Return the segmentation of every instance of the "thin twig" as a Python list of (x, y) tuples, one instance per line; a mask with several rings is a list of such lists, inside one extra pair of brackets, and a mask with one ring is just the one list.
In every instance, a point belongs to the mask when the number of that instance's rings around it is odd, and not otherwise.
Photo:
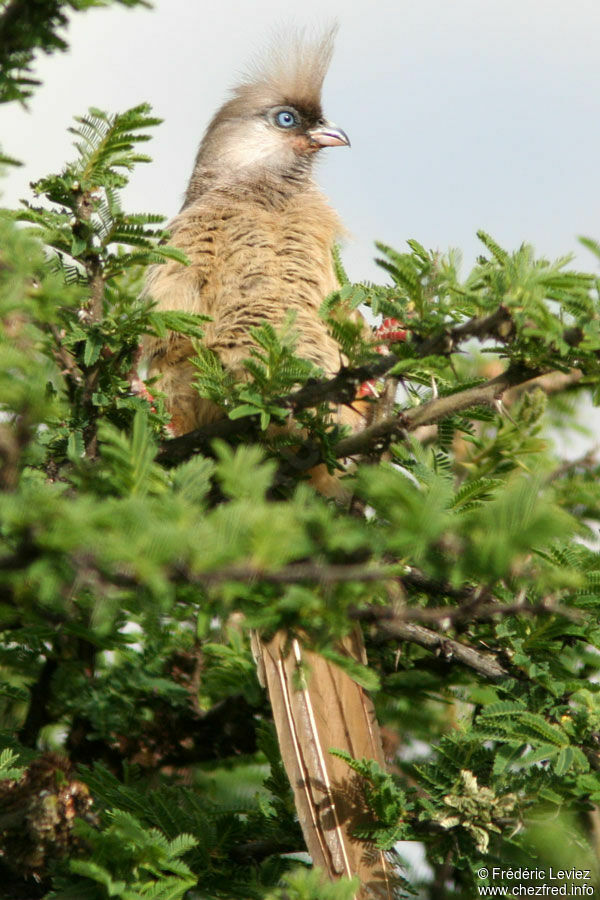
[(275, 572), (250, 565), (238, 564), (207, 572), (196, 573), (185, 570), (177, 573), (189, 583), (208, 585), (239, 581), (245, 583), (259, 581), (275, 584), (292, 584), (300, 582), (311, 582), (326, 585), (355, 581), (366, 583), (400, 578), (398, 566), (370, 567), (363, 564), (328, 564), (309, 562), (291, 563)]
[(58, 328), (54, 324), (50, 324), (49, 328), (54, 340), (53, 354), (56, 360), (62, 368), (60, 373), (67, 377), (72, 382), (74, 386), (80, 386), (83, 382), (83, 375), (73, 356), (64, 345), (62, 340), (62, 336)]
[(545, 480), (549, 484), (564, 476), (578, 469), (583, 469), (589, 471), (597, 467), (599, 464), (598, 454), (600, 450), (600, 445), (595, 445), (584, 454), (572, 460), (566, 460), (549, 474)]
[(442, 624), (446, 626), (466, 621), (471, 622), (490, 621), (501, 616), (553, 614), (575, 621), (582, 620), (579, 611), (559, 605), (551, 598), (547, 598), (537, 603), (530, 604), (518, 601), (506, 604), (486, 602), (484, 594), (481, 600), (475, 597), (467, 603), (454, 607), (406, 607), (394, 608), (382, 606), (369, 606), (365, 608), (353, 609), (350, 614), (353, 618), (380, 623), (418, 621)]

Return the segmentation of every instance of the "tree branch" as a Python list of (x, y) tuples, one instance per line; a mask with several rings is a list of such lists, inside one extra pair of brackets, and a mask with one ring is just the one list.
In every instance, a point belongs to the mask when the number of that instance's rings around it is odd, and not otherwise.
[[(300, 562), (290, 564), (278, 570), (270, 571), (253, 565), (237, 564), (206, 572), (194, 572), (180, 567), (174, 570), (171, 576), (174, 581), (180, 580), (188, 584), (211, 585), (237, 581), (247, 583), (258, 581), (278, 585), (292, 584), (300, 582), (309, 582), (328, 585), (353, 581), (366, 583), (400, 578), (399, 566), (368, 567), (363, 564), (329, 564), (314, 562)], [(113, 572), (107, 575), (101, 574), (111, 583), (121, 587), (134, 588), (139, 586), (138, 579), (124, 572)], [(90, 566), (95, 568), (94, 561), (86, 558), (85, 565), (89, 573)]]
[(494, 313), (483, 317), (474, 317), (462, 324), (448, 329), (423, 340), (418, 344), (418, 356), (423, 357), (434, 355), (447, 355), (455, 351), (461, 343), (474, 337), (484, 340), (493, 336), (505, 344), (515, 331), (509, 310), (501, 304)]
[(209, 584), (227, 581), (253, 581), (258, 580), (276, 584), (292, 584), (298, 582), (316, 582), (322, 584), (333, 584), (351, 581), (370, 582), (399, 578), (398, 566), (392, 567), (369, 568), (362, 564), (336, 565), (328, 565), (310, 562), (291, 564), (278, 571), (265, 571), (253, 566), (235, 566), (211, 572), (187, 575), (187, 580)]
[[(388, 354), (366, 365), (350, 368), (343, 367), (335, 377), (326, 381), (309, 381), (301, 388), (278, 401), (282, 405), (297, 411), (327, 401), (350, 404), (355, 400), (358, 387), (366, 381), (383, 376), (400, 360), (394, 354)], [(410, 345), (415, 357), (420, 358), (433, 355), (447, 355), (455, 351), (461, 343), (473, 337), (483, 339), (494, 336), (505, 342), (513, 330), (511, 316), (504, 306), (500, 306), (493, 314), (483, 317), (474, 317), (461, 325), (453, 328), (447, 328), (423, 341), (414, 334)]]
[(19, 741), (26, 747), (35, 747), (42, 727), (51, 721), (48, 709), (49, 704), (52, 698), (52, 679), (58, 667), (58, 660), (53, 656), (48, 656), (41, 667), (37, 678), (30, 691), (30, 701), (26, 718), (18, 734)]
[(258, 416), (248, 416), (243, 418), (235, 420), (224, 418), (201, 427), (178, 437), (163, 442), (157, 456), (157, 463), (168, 466), (174, 466), (188, 459), (195, 454), (201, 454), (212, 455), (212, 442), (217, 438), (229, 439), (259, 432)]
[(410, 621), (434, 622), (448, 627), (452, 624), (464, 622), (479, 622), (492, 620), (500, 616), (554, 614), (579, 622), (581, 618), (579, 611), (564, 607), (558, 604), (551, 598), (546, 598), (537, 603), (529, 604), (519, 600), (508, 604), (500, 604), (489, 600), (483, 591), (480, 597), (472, 596), (470, 600), (456, 607), (409, 607), (369, 606), (365, 608), (356, 608), (350, 611), (351, 618), (378, 623), (400, 623)]
[(320, 381), (312, 379), (306, 382), (302, 387), (286, 396), (278, 399), (278, 404), (296, 411), (312, 407), (326, 401), (340, 403), (350, 404), (355, 401), (358, 389), (365, 381), (382, 377), (398, 362), (398, 358), (391, 353), (362, 366), (350, 367), (342, 367), (338, 373), (331, 379)]
[[(351, 405), (356, 399), (358, 389), (364, 382), (382, 377), (394, 367), (399, 360), (394, 354), (388, 354), (362, 366), (343, 367), (333, 378), (321, 381), (310, 380), (297, 390), (277, 399), (276, 404), (296, 412), (327, 402)], [(448, 355), (456, 350), (460, 343), (473, 337), (485, 338), (495, 336), (504, 344), (512, 332), (511, 314), (501, 305), (494, 313), (484, 317), (474, 317), (461, 325), (445, 329), (435, 335), (423, 340), (414, 335), (410, 345), (416, 358), (421, 358), (431, 355)], [(249, 416), (234, 421), (223, 419), (163, 443), (157, 459), (163, 465), (176, 465), (194, 453), (210, 451), (210, 442), (218, 437), (228, 438), (257, 431), (257, 416)], [(397, 424), (392, 430), (391, 434), (399, 433), (401, 425)], [(385, 427), (382, 433), (388, 435)], [(350, 454), (340, 453), (338, 457)]]
[(546, 373), (535, 377), (511, 388), (507, 392), (504, 400), (507, 406), (511, 405), (519, 399), (523, 394), (539, 388), (549, 396), (563, 391), (567, 391), (577, 387), (580, 383), (583, 377), (583, 372), (578, 369), (573, 369), (568, 372), (555, 371)]
[(64, 346), (61, 333), (56, 325), (50, 323), (49, 330), (54, 340), (52, 351), (54, 357), (61, 370), (61, 373), (67, 381), (71, 390), (71, 394), (83, 384), (84, 377), (71, 352)]
[[(483, 621), (501, 616), (520, 614), (532, 615), (554, 613), (573, 619), (580, 619), (577, 611), (562, 607), (547, 599), (535, 604), (527, 604), (518, 601), (510, 604), (499, 604), (489, 601), (489, 595), (484, 591), (475, 596), (473, 589), (467, 587), (453, 589), (470, 600), (456, 607), (384, 607), (371, 605), (366, 608), (350, 610), (350, 616), (355, 619), (375, 623), (379, 640), (397, 639), (414, 643), (442, 654), (447, 661), (455, 660), (475, 670), (485, 677), (496, 681), (506, 676), (510, 673), (488, 654), (484, 654), (461, 642), (414, 623), (418, 621), (430, 621), (447, 626), (463, 621)], [(423, 580), (430, 585), (436, 584), (417, 572), (418, 587), (423, 588)], [(439, 589), (445, 592), (446, 585), (439, 585)]]
[[(523, 392), (539, 387), (549, 394), (575, 386), (583, 376), (580, 371), (540, 373), (520, 366), (510, 366), (504, 373), (479, 386), (431, 401), (403, 412), (400, 416), (386, 418), (337, 443), (334, 448), (336, 458), (342, 458), (374, 450), (381, 452), (394, 437), (400, 437), (423, 426), (433, 424), (448, 416), (477, 405), (490, 405), (506, 391), (510, 391), (506, 399), (512, 401)], [(284, 397), (277, 398), (277, 404), (296, 412), (328, 401), (350, 405), (355, 401), (359, 386), (368, 380), (380, 378), (389, 372), (399, 360), (395, 355), (389, 354), (363, 366), (342, 368), (333, 378), (322, 381), (311, 380), (297, 390)], [(493, 313), (483, 317), (475, 317), (460, 325), (446, 329), (423, 340), (413, 335), (411, 347), (417, 359), (432, 355), (451, 355), (462, 342), (475, 337), (482, 339), (494, 337), (505, 344), (515, 331), (510, 313), (503, 305)], [(235, 420), (223, 419), (163, 443), (157, 461), (166, 466), (175, 465), (197, 452), (211, 453), (210, 443), (217, 437), (230, 438), (259, 432), (257, 415)], [(288, 454), (287, 463), (294, 471), (305, 471), (323, 460), (316, 442), (306, 441), (297, 455)], [(572, 329), (565, 331), (564, 337), (571, 345), (581, 339), (579, 332), (571, 334)]]
[(391, 417), (337, 442), (334, 449), (337, 458), (352, 456), (371, 450), (382, 451), (392, 438), (414, 430), (421, 426), (435, 423), (451, 415), (472, 407), (492, 404), (510, 387), (530, 378), (532, 372), (516, 368), (509, 368), (502, 374), (482, 384), (448, 396), (437, 398), (401, 413), (399, 417)]
[[(445, 397), (440, 397), (403, 412), (398, 416), (386, 418), (354, 435), (341, 439), (333, 447), (337, 459), (352, 456), (372, 450), (383, 450), (394, 437), (401, 437), (423, 425), (434, 423), (450, 415), (471, 407), (491, 404), (512, 386), (529, 382), (532, 378), (532, 371), (514, 366), (486, 383)], [(250, 416), (237, 420), (223, 419), (163, 443), (157, 458), (158, 462), (170, 466), (178, 464), (198, 452), (211, 453), (211, 443), (216, 437), (229, 438), (258, 431), (257, 416)], [(320, 448), (315, 441), (304, 441), (297, 453), (288, 453), (286, 460), (288, 466), (296, 472), (304, 471), (323, 461)], [(313, 404), (321, 401), (316, 399), (334, 383), (344, 384), (347, 373), (359, 372), (362, 384), (366, 370), (362, 368), (355, 370), (342, 370), (335, 379), (306, 386), (307, 392), (300, 397), (301, 407), (294, 406), (299, 392), (280, 402), (300, 408), (308, 404), (309, 395)], [(381, 363), (389, 363), (391, 357), (383, 357)]]
[(508, 671), (499, 664), (495, 659), (453, 639), (448, 638), (422, 626), (406, 622), (401, 622), (394, 619), (380, 622), (377, 628), (383, 640), (393, 638), (415, 643), (427, 649), (438, 652), (449, 662), (455, 660), (471, 668), (475, 669), (478, 673), (491, 680), (499, 680), (509, 675)]
[(242, 864), (247, 864), (250, 862), (256, 864), (273, 855), (287, 854), (302, 851), (305, 845), (300, 833), (296, 838), (288, 837), (284, 840), (277, 838), (259, 840), (243, 843), (233, 847), (231, 851), (231, 855), (233, 859)]

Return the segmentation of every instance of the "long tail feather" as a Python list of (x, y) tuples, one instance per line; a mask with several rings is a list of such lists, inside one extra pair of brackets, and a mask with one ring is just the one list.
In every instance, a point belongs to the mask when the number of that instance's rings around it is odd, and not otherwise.
[[(345, 750), (356, 758), (367, 757), (384, 764), (380, 735), (372, 703), (365, 690), (341, 669), (318, 655), (303, 648), (297, 639), (290, 640), (284, 632), (278, 632), (268, 643), (255, 636), (254, 647), (270, 698), (284, 764), (293, 789), (300, 823), (314, 864), (324, 869), (332, 880), (345, 876), (358, 876), (362, 884), (354, 900), (392, 900), (391, 874), (384, 854), (352, 836), (351, 832), (370, 818), (357, 777), (343, 761), (328, 752), (332, 748)], [(339, 651), (363, 662), (365, 658), (362, 636), (357, 632), (343, 641)]]

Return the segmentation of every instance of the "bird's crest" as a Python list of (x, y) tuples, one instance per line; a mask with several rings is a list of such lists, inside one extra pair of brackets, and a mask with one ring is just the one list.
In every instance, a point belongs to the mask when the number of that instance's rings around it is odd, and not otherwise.
[(319, 36), (313, 36), (304, 29), (295, 31), (278, 31), (274, 36), (266, 52), (256, 57), (243, 75), (243, 80), (233, 88), (233, 99), (257, 106), (269, 105), (281, 102), (292, 102), (301, 107), (314, 108), (320, 105), (322, 85), (331, 59), (337, 25), (333, 25)]

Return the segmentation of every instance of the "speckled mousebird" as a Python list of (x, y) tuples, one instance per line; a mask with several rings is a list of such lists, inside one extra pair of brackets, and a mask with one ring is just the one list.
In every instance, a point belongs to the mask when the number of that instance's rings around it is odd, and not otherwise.
[[(253, 68), (211, 120), (200, 146), (182, 209), (170, 225), (171, 243), (187, 252), (189, 267), (170, 261), (149, 270), (146, 291), (162, 308), (209, 315), (203, 343), (217, 353), (224, 365), (238, 371), (252, 344), (250, 327), (266, 321), (279, 328), (292, 309), (299, 338), (295, 352), (317, 364), (329, 376), (338, 371), (341, 361), (340, 350), (318, 312), (323, 299), (337, 287), (331, 249), (343, 231), (342, 223), (312, 179), (313, 161), (323, 148), (350, 145), (344, 130), (326, 119), (321, 108), (321, 88), (332, 55), (334, 28), (319, 39), (310, 41), (303, 33), (281, 40)], [(304, 648), (297, 638), (278, 632), (269, 642), (253, 636), (260, 677), (268, 690), (284, 762), (292, 786), (301, 826), (314, 863), (322, 867), (331, 879), (358, 874), (361, 884), (356, 900), (393, 897), (388, 866), (384, 855), (350, 835), (366, 814), (360, 788), (348, 765), (327, 752), (334, 747), (384, 763), (380, 737), (371, 699), (344, 671)], [(172, 333), (166, 340), (153, 340), (146, 345), (150, 374), (159, 376), (157, 385), (166, 395), (174, 433), (181, 434), (223, 416), (223, 411), (197, 393), (193, 385), (196, 368), (188, 360), (195, 352), (187, 339)], [(358, 631), (340, 643), (341, 652), (366, 662), (362, 638)], [(357, 414), (345, 407), (337, 417), (352, 424)]]

